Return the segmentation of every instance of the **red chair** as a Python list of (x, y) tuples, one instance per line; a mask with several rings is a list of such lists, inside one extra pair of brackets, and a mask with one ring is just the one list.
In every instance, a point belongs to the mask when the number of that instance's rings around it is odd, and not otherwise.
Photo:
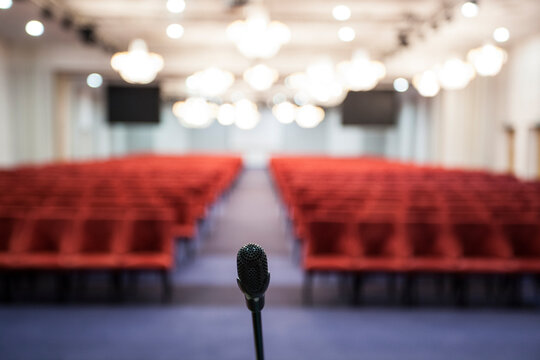
[(540, 274), (540, 226), (537, 222), (522, 220), (523, 221), (506, 222), (501, 225), (503, 234), (510, 245), (513, 257), (510, 261), (512, 271), (520, 273), (527, 273)]
[(454, 238), (449, 235), (447, 229), (442, 223), (438, 222), (415, 221), (405, 223), (405, 244), (407, 251), (407, 255), (404, 270), (411, 272), (451, 272), (455, 270), (457, 265), (458, 248)]
[(492, 223), (472, 220), (473, 221), (463, 221), (451, 224), (452, 232), (457, 241), (459, 252), (459, 257), (457, 267), (457, 272), (476, 273), (503, 273), (509, 271), (508, 260), (511, 256), (511, 250), (508, 244), (501, 235), (496, 226)]
[(62, 215), (49, 214), (45, 215), (37, 215), (29, 219), (21, 235), (21, 240), (14, 249), (14, 266), (18, 268), (27, 269), (57, 269), (61, 268), (61, 257), (67, 251), (68, 242), (73, 240), (75, 227), (76, 218)]
[(77, 225), (77, 230), (68, 250), (69, 254), (64, 257), (62, 263), (64, 267), (75, 269), (116, 269), (120, 267), (120, 259), (119, 255), (121, 247), (122, 234), (124, 230), (124, 224), (123, 217), (111, 217), (104, 213), (102, 216), (94, 215), (82, 218)]
[(309, 221), (306, 225), (306, 239), (303, 250), (303, 268), (305, 272), (303, 290), (303, 299), (304, 303), (308, 304), (312, 303), (313, 293), (313, 279), (316, 272), (333, 272), (344, 273), (350, 271), (351, 257), (350, 226), (346, 221), (326, 219), (318, 220), (314, 219)]
[(383, 216), (379, 219), (375, 218), (365, 218), (356, 222), (355, 229), (356, 230), (357, 252), (352, 263), (352, 269), (361, 272), (395, 272), (403, 269), (403, 260), (406, 254), (403, 242), (402, 236), (395, 220)]
[(21, 217), (9, 215), (0, 215), (0, 269), (8, 269), (12, 267), (14, 258), (11, 252), (14, 246), (15, 242), (19, 241), (19, 237), (24, 221), (25, 220)]
[(162, 278), (163, 290), (163, 300), (165, 301), (170, 299), (172, 292), (172, 288), (169, 271), (174, 266), (174, 251), (172, 231), (173, 218), (168, 216), (161, 216), (158, 214), (144, 216), (140, 213), (127, 217), (126, 231), (123, 234), (123, 238), (121, 247), (120, 264), (122, 269), (135, 271), (140, 270), (154, 270), (159, 272)]

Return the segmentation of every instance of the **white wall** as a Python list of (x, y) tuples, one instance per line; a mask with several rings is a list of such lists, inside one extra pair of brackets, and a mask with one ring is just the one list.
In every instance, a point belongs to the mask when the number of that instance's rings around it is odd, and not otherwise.
[(5, 166), (13, 164), (13, 156), (11, 150), (11, 142), (10, 113), (9, 89), (8, 76), (9, 71), (8, 66), (8, 57), (7, 50), (4, 44), (0, 41), (0, 166)]
[(540, 123), (540, 34), (521, 43), (514, 47), (511, 53), (509, 66), (509, 80), (507, 89), (508, 107), (508, 122), (514, 126), (516, 131), (515, 167), (518, 175), (526, 178), (530, 178), (534, 177), (537, 171), (536, 164), (537, 164), (535, 150), (536, 143), (534, 138), (532, 128)]

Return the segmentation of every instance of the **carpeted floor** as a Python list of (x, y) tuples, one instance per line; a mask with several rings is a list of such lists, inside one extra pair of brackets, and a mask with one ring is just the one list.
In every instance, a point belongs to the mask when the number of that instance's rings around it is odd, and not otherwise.
[(247, 171), (227, 198), (215, 209), (195, 258), (182, 262), (174, 274), (175, 294), (173, 304), (163, 306), (158, 303), (157, 279), (150, 276), (144, 277), (138, 292), (124, 304), (112, 304), (106, 301), (106, 281), (96, 278), (86, 297), (63, 305), (42, 301), (0, 307), (0, 359), (79, 360), (221, 359), (225, 360), (254, 359), (250, 315), (235, 284), (236, 271), (235, 256), (239, 247), (248, 242), (257, 242), (267, 250), (272, 278), (263, 315), (264, 339), (268, 359), (362, 359), (467, 360), (540, 359), (540, 313), (539, 309), (515, 310), (480, 308), (461, 310), (450, 307), (426, 307), (410, 309), (393, 306), (351, 308), (337, 300), (335, 279), (319, 279), (316, 307), (306, 308), (301, 306), (300, 297), (301, 272), (293, 258), (285, 224), (266, 171)]

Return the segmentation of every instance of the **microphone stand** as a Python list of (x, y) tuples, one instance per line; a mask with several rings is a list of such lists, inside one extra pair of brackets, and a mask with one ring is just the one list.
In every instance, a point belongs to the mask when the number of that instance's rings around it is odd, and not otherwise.
[(246, 298), (247, 307), (251, 311), (252, 315), (252, 320), (254, 339), (255, 348), (256, 354), (256, 360), (264, 360), (263, 338), (262, 331), (262, 327), (261, 310), (264, 306), (264, 297), (250, 299)]

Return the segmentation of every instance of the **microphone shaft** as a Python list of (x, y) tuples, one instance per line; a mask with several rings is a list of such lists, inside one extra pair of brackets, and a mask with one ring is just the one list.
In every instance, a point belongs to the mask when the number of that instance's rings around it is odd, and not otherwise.
[(252, 311), (252, 318), (254, 337), (256, 356), (256, 360), (264, 360), (263, 340), (262, 331), (262, 324), (261, 315), (260, 311)]

